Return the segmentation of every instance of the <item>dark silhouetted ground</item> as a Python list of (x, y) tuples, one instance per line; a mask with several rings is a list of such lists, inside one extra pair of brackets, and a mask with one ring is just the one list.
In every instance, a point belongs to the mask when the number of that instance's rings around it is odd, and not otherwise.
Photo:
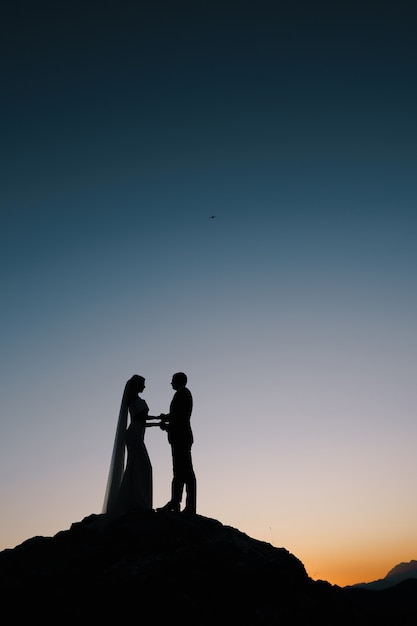
[(200, 516), (187, 517), (176, 513), (129, 514), (109, 524), (104, 516), (92, 515), (52, 537), (34, 537), (13, 549), (0, 552), (0, 579), (3, 613), (13, 615), (13, 623), (22, 620), (37, 624), (54, 624), (63, 620), (76, 620), (77, 624), (127, 620), (140, 624), (144, 620), (162, 624), (172, 622), (196, 626), (210, 626), (227, 624), (280, 625), (338, 624), (351, 623), (357, 626), (375, 624), (397, 624), (402, 626), (417, 623), (416, 599), (417, 595), (417, 579), (383, 591), (341, 588), (325, 582), (315, 582), (309, 578), (302, 563), (288, 551), (254, 539), (213, 519)]

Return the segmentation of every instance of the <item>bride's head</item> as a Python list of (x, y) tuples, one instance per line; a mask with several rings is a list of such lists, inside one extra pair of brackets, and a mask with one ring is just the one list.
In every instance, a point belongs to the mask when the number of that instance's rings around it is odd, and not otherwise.
[(145, 378), (139, 375), (135, 374), (128, 380), (126, 384), (125, 391), (130, 397), (136, 395), (144, 390), (145, 386)]

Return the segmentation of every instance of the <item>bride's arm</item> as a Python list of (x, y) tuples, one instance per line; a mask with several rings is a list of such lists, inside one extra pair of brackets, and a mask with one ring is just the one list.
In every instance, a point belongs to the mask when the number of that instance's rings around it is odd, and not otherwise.
[[(146, 420), (146, 425), (147, 427), (152, 426), (159, 426), (161, 422), (160, 417), (158, 416), (153, 416), (147, 415)], [(151, 421), (153, 420), (159, 420), (157, 421)]]

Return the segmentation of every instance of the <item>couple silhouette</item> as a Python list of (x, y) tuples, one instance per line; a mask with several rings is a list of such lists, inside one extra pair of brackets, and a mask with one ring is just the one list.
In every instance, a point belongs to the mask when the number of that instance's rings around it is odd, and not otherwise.
[[(172, 455), (172, 466), (171, 499), (156, 511), (163, 512), (179, 512), (185, 487), (186, 495), (185, 507), (181, 514), (196, 514), (196, 479), (192, 462), (191, 449), (194, 440), (190, 422), (193, 406), (192, 394), (187, 386), (187, 376), (182, 372), (177, 372), (172, 377), (171, 383), (174, 393), (168, 413), (150, 417), (148, 403), (139, 395), (145, 390), (145, 377), (135, 374), (127, 381), (122, 398), (102, 513), (112, 516), (117, 516), (132, 512), (153, 512), (153, 487), (152, 466), (144, 440), (146, 428), (152, 426), (158, 426), (167, 433)], [(128, 415), (131, 423), (127, 426)]]

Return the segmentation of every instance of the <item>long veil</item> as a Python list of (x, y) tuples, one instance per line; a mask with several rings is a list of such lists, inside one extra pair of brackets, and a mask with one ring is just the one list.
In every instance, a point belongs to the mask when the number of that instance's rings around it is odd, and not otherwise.
[(125, 456), (125, 442), (128, 411), (128, 382), (125, 387), (121, 403), (115, 437), (108, 478), (102, 511), (102, 514), (111, 513), (115, 505), (124, 470)]

